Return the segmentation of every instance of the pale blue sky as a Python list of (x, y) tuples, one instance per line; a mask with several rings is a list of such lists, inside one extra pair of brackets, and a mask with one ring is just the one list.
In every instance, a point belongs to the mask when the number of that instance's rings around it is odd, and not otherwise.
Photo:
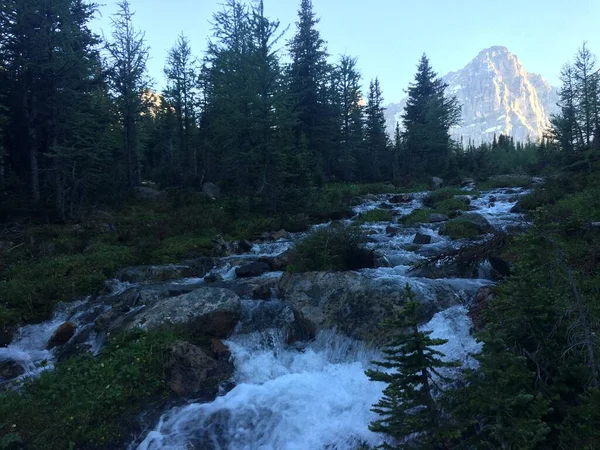
[[(435, 69), (440, 75), (462, 68), (483, 49), (495, 45), (505, 46), (519, 57), (527, 71), (539, 73), (556, 86), (561, 66), (570, 59), (578, 48), (586, 39), (592, 51), (600, 54), (600, 0), (410, 0), (313, 0), (314, 8), (321, 21), (319, 29), (332, 57), (344, 53), (358, 57), (365, 84), (377, 75), (380, 79), (386, 101), (395, 102), (401, 99), (408, 84), (412, 79), (418, 59), (424, 51), (428, 54)], [(209, 22), (214, 12), (220, 9), (220, 0), (130, 0), (136, 13), (135, 24), (146, 32), (147, 41), (151, 48), (150, 75), (155, 79), (158, 89), (164, 84), (162, 71), (168, 50), (182, 31), (190, 38), (194, 52), (201, 57), (212, 29)], [(265, 0), (266, 15), (278, 19), (293, 32), (299, 0)], [(110, 31), (110, 15), (115, 11), (117, 0), (100, 0), (102, 17), (97, 18), (92, 25), (96, 31), (104, 30), (107, 36)]]

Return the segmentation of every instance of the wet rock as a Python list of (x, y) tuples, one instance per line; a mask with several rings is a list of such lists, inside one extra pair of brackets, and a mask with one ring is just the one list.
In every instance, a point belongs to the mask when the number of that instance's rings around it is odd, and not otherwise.
[(233, 364), (224, 359), (219, 361), (212, 358), (208, 355), (200, 348), (184, 341), (177, 341), (169, 345), (165, 350), (165, 374), (167, 383), (172, 391), (176, 394), (182, 396), (187, 396), (193, 394), (209, 387), (214, 387), (220, 382), (230, 377), (233, 373)]
[(276, 241), (281, 239), (285, 239), (287, 240), (292, 239), (292, 237), (290, 233), (283, 229), (279, 230), (279, 231), (272, 233), (271, 238)]
[(48, 349), (52, 349), (52, 348), (66, 344), (74, 335), (77, 327), (74, 323), (70, 322), (66, 322), (59, 326), (50, 339), (48, 345)]
[(258, 300), (267, 300), (271, 298), (272, 297), (272, 293), (271, 286), (268, 284), (260, 284), (252, 293), (252, 298)]
[(495, 196), (490, 196), (489, 198), (489, 202), (492, 203), (498, 202), (497, 201), (497, 197)]
[(479, 331), (485, 326), (484, 315), (485, 310), (493, 299), (495, 295), (494, 287), (488, 286), (484, 286), (478, 291), (472, 304), (469, 310), (469, 316), (473, 323), (473, 328), (475, 331)]
[(430, 244), (432, 239), (430, 235), (426, 235), (421, 233), (417, 233), (413, 241), (413, 244), (423, 245)]
[(223, 359), (228, 360), (231, 356), (231, 352), (228, 346), (224, 344), (222, 340), (217, 338), (211, 338), (211, 349), (215, 355), (217, 360), (221, 360)]
[(0, 348), (8, 346), (12, 341), (14, 335), (18, 328), (16, 325), (5, 325), (2, 327), (0, 327)]
[(443, 186), (444, 182), (444, 180), (438, 177), (432, 177), (431, 180), (431, 186), (433, 190), (438, 189)]
[(24, 368), (17, 362), (10, 359), (0, 361), (0, 379), (9, 380), (16, 378), (24, 374), (25, 372)]
[[(368, 274), (359, 272), (312, 272), (310, 273), (284, 274), (279, 284), (280, 296), (283, 302), (289, 305), (309, 323), (317, 329), (337, 328), (341, 332), (351, 337), (379, 344), (387, 341), (390, 336), (390, 330), (382, 326), (382, 321), (400, 312), (405, 301), (403, 289), (406, 279), (402, 278), (374, 278)], [(432, 283), (431, 292), (416, 291), (417, 300), (423, 304), (423, 320), (429, 320), (435, 312), (453, 305), (458, 298), (448, 285)]]
[(486, 218), (479, 214), (473, 213), (461, 214), (460, 219), (463, 220), (467, 220), (473, 223), (477, 226), (478, 231), (482, 234), (490, 233), (494, 231), (493, 227)]
[(317, 331), (315, 324), (305, 318), (299, 311), (293, 310), (293, 315), (294, 319), (293, 326), (289, 328), (286, 341), (289, 346), (297, 342), (307, 342), (315, 338)]
[(208, 287), (203, 284), (189, 285), (165, 284), (161, 285), (144, 285), (133, 288), (116, 297), (112, 309), (106, 312), (96, 319), (94, 326), (95, 330), (111, 333), (140, 328), (147, 330), (152, 330), (164, 325), (176, 325), (191, 332), (218, 337), (225, 337), (229, 335), (237, 323), (241, 313), (241, 304), (239, 296), (233, 291), (219, 287)]
[(206, 275), (204, 278), (205, 283), (209, 283), (207, 284), (223, 281), (223, 277), (219, 274), (215, 273), (213, 273)]
[(134, 187), (134, 195), (137, 200), (157, 200), (163, 197), (164, 195), (163, 193), (155, 189), (148, 187), (143, 186), (141, 187)]
[(264, 262), (257, 261), (240, 267), (235, 269), (236, 276), (239, 278), (256, 277), (261, 275), (270, 270), (270, 268), (268, 264)]
[(378, 208), (383, 209), (390, 210), (394, 209), (394, 206), (388, 203), (383, 202), (379, 204)]
[(392, 226), (393, 225), (388, 225), (386, 228), (386, 233), (389, 235), (395, 235), (399, 233), (400, 232), (400, 228)]
[(471, 197), (467, 195), (455, 195), (454, 198), (462, 202), (467, 206), (471, 204)]
[(289, 250), (279, 255), (274, 257), (264, 257), (259, 259), (260, 262), (264, 262), (268, 264), (271, 271), (280, 271), (285, 269), (289, 265), (291, 258), (291, 253)]
[(449, 220), (449, 217), (443, 214), (435, 213), (431, 213), (433, 214), (430, 214), (428, 219), (430, 223), (439, 223), (444, 222)]
[(505, 278), (511, 275), (511, 264), (501, 258), (493, 256), (489, 256), (488, 260), (494, 271), (499, 278)]
[(525, 207), (524, 209), (520, 200), (511, 208), (510, 212), (512, 213), (521, 214), (525, 213)]
[(122, 281), (134, 283), (158, 282), (184, 278), (198, 278), (202, 277), (215, 266), (213, 260), (209, 258), (204, 258), (188, 264), (170, 264), (151, 266), (137, 266), (127, 267), (118, 271), (115, 277)]
[(237, 254), (238, 253), (246, 253), (251, 251), (253, 246), (252, 243), (247, 240), (240, 240), (242, 241), (238, 241), (235, 245)]
[(348, 219), (354, 216), (354, 213), (350, 210), (339, 210), (333, 212), (329, 214), (329, 220), (341, 220)]
[(394, 204), (409, 203), (413, 200), (412, 196), (408, 194), (400, 194), (392, 196), (389, 200), (389, 202)]
[(207, 196), (213, 200), (219, 199), (220, 195), (220, 188), (216, 185), (214, 183), (208, 182), (203, 184), (202, 192)]

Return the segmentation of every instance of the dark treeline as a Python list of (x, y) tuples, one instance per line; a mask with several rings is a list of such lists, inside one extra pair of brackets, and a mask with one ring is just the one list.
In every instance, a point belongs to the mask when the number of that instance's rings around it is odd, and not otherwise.
[[(283, 42), (284, 27), (268, 17), (260, 0), (248, 6), (237, 0), (228, 0), (212, 19), (213, 33), (203, 57), (199, 59), (184, 35), (177, 38), (165, 62), (166, 88), (160, 93), (154, 92), (146, 67), (150, 52), (127, 1), (119, 2), (119, 11), (112, 19), (112, 32), (102, 39), (89, 29), (98, 5), (82, 0), (6, 0), (0, 7), (0, 189), (4, 214), (44, 213), (47, 218), (79, 219), (90, 206), (118, 201), (128, 190), (150, 180), (164, 187), (177, 186), (199, 187), (206, 182), (215, 182), (228, 194), (244, 199), (250, 206), (274, 212), (301, 208), (307, 191), (328, 182), (391, 182), (399, 186), (423, 180), (425, 175), (456, 176), (467, 170), (497, 173), (514, 169), (518, 155), (498, 162), (488, 147), (464, 149), (450, 138), (449, 128), (458, 123), (460, 108), (455, 99), (445, 95), (445, 85), (437, 76), (425, 55), (419, 63), (415, 79), (407, 91), (410, 99), (402, 120), (404, 125), (391, 140), (385, 130), (382, 87), (377, 79), (370, 82), (368, 93), (361, 92), (361, 76), (356, 58), (344, 54), (335, 60), (328, 55), (326, 46), (317, 29), (318, 22), (310, 0), (302, 0), (292, 38)], [(530, 160), (516, 163), (524, 172), (531, 169)]]

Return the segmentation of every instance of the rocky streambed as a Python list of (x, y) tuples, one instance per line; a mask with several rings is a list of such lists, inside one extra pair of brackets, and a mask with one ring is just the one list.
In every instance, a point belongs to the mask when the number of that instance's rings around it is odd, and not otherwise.
[[(440, 253), (472, 244), (473, 240), (451, 240), (444, 231), (449, 219), (432, 213), (423, 224), (403, 225), (397, 220), (422, 207), (428, 193), (369, 196), (354, 208), (355, 217), (343, 221), (350, 224), (368, 211), (378, 208), (391, 211), (394, 221), (360, 225), (369, 236), (368, 246), (378, 255), (378, 268), (349, 272), (284, 273), (288, 250), (306, 235), (282, 232), (264, 236), (261, 241), (236, 243), (234, 256), (199, 260), (173, 265), (128, 268), (119, 272), (103, 294), (59, 306), (50, 321), (20, 329), (9, 346), (0, 349), (0, 378), (6, 386), (52, 368), (54, 362), (84, 351), (99, 352), (108, 334), (139, 328), (150, 330), (168, 324), (213, 337), (212, 355), (181, 341), (168, 348), (170, 365), (179, 362), (188, 368), (183, 371), (173, 368), (169, 386), (187, 401), (165, 412), (159, 421), (131, 444), (132, 449), (313, 449), (318, 448), (355, 449), (362, 443), (377, 445), (382, 437), (368, 431), (368, 423), (374, 419), (370, 406), (379, 399), (383, 386), (368, 380), (364, 374), (387, 336), (380, 323), (404, 304), (403, 289), (407, 283), (425, 306), (424, 327), (433, 331), (434, 337), (449, 339), (442, 349), (447, 358), (472, 364), (468, 355), (479, 348), (470, 333), (473, 324), (468, 313), (477, 295), (494, 283), (492, 267), (485, 262), (475, 272), (410, 270), (414, 265)], [(490, 233), (521, 224), (524, 217), (511, 211), (525, 189), (499, 189), (462, 199), (470, 204), (468, 219), (478, 226), (480, 242), (490, 238)], [(212, 378), (222, 382), (220, 393), (212, 402), (193, 401), (204, 380)]]

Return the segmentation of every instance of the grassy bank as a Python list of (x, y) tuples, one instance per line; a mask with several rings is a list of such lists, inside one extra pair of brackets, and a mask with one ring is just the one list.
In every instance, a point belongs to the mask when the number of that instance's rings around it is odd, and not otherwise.
[(7, 243), (6, 248), (0, 247), (0, 327), (39, 321), (48, 318), (57, 302), (97, 292), (106, 280), (112, 277), (117, 269), (129, 265), (171, 263), (185, 259), (213, 254), (214, 240), (219, 235), (228, 240), (251, 239), (266, 231), (275, 231), (283, 228), (289, 231), (302, 231), (310, 224), (328, 220), (334, 215), (348, 214), (352, 200), (361, 195), (394, 192), (393, 186), (382, 184), (369, 185), (347, 184), (334, 184), (307, 192), (304, 203), (288, 213), (269, 214), (243, 200), (221, 199), (213, 201), (201, 194), (188, 192), (171, 192), (159, 200), (147, 201), (131, 201), (114, 210), (100, 208), (80, 223), (56, 224), (33, 223), (13, 225), (14, 231), (5, 234), (2, 240)]

